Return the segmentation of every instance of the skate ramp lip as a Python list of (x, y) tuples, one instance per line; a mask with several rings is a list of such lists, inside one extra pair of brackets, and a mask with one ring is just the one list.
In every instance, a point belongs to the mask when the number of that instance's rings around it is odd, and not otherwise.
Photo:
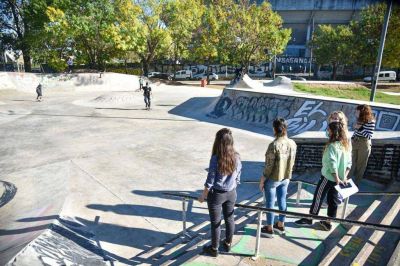
[(280, 90), (293, 90), (293, 88), (292, 81), (288, 78), (284, 76), (279, 76), (274, 79), (274, 80), (267, 82), (260, 80), (254, 80), (250, 78), (246, 73), (241, 79), (228, 86), (227, 88), (244, 89), (253, 89), (266, 91), (270, 91), (271, 89)]
[(43, 90), (45, 95), (46, 90), (78, 90), (76, 91), (85, 90), (98, 90), (109, 91), (134, 90), (139, 88), (139, 76), (114, 73), (103, 73), (100, 77), (100, 73), (83, 73), (61, 74), (45, 74), (29, 73), (7, 72), (0, 72), (0, 90), (4, 90), (8, 89), (22, 91), (30, 93), (35, 93), (36, 87), (39, 83), (43, 85)]

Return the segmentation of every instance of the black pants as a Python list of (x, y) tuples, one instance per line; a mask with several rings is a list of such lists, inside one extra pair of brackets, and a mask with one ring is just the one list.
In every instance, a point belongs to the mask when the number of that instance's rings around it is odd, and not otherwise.
[(146, 108), (150, 108), (151, 102), (150, 96), (144, 96), (144, 101), (146, 105)]
[(315, 192), (314, 193), (313, 201), (311, 206), (310, 209), (310, 214), (318, 215), (319, 212), (323, 201), (324, 201), (326, 195), (327, 195), (328, 209), (328, 216), (331, 217), (335, 218), (337, 213), (338, 204), (340, 201), (339, 199), (337, 190), (334, 188), (337, 182), (333, 182), (327, 179), (323, 176), (322, 175), (319, 181)]
[(226, 231), (226, 242), (230, 243), (232, 242), (233, 234), (235, 229), (234, 214), (234, 205), (236, 201), (237, 196), (235, 188), (234, 190), (227, 192), (212, 190), (209, 192), (207, 200), (211, 225), (211, 229), (212, 247), (218, 250), (220, 240), (221, 228), (221, 209), (224, 216)]

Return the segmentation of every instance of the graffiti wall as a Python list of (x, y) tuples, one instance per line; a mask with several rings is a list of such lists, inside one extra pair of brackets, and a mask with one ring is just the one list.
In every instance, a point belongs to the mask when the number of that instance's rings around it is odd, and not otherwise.
[[(326, 129), (327, 125), (327, 117), (332, 111), (339, 110), (343, 111), (349, 119), (349, 126), (353, 125), (356, 119), (355, 114), (355, 109), (357, 104), (300, 97), (244, 91), (229, 89), (225, 89), (219, 100), (212, 111), (209, 116), (215, 118), (222, 118), (243, 121), (259, 126), (271, 127), (272, 121), (277, 117), (282, 117), (286, 119), (288, 123), (288, 131), (293, 134), (297, 134), (307, 131), (321, 131)], [(376, 126), (376, 130), (383, 131), (400, 131), (400, 106), (398, 109), (394, 108), (376, 107), (372, 106), (377, 121)]]

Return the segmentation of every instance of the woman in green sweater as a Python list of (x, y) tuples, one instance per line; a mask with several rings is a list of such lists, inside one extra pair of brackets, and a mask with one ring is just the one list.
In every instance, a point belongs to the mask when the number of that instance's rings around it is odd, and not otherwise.
[[(310, 208), (310, 214), (318, 215), (322, 203), (327, 194), (328, 210), (328, 216), (335, 218), (337, 213), (337, 208), (341, 201), (339, 198), (337, 190), (333, 187), (337, 185), (347, 183), (347, 177), (350, 170), (352, 162), (351, 155), (352, 154), (351, 147), (343, 123), (339, 122), (331, 122), (328, 127), (329, 140), (326, 146), (323, 154), (322, 163), (321, 177), (319, 181), (314, 195), (312, 204)], [(312, 225), (312, 219), (303, 218), (295, 222), (297, 225)], [(327, 231), (331, 230), (331, 223), (328, 221), (321, 221), (320, 224), (323, 229)]]

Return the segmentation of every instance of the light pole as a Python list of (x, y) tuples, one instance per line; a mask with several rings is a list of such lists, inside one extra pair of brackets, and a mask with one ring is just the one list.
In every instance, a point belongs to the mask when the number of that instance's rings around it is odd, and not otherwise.
[(372, 79), (371, 90), (370, 101), (373, 102), (375, 97), (378, 80), (382, 59), (385, 42), (391, 12), (393, 3), (393, 0), (387, 0), (387, 8), (385, 13), (384, 22), (382, 27), (382, 31), (380, 41), (380, 45), (379, 47), (377, 61), (375, 66), (373, 75)]

